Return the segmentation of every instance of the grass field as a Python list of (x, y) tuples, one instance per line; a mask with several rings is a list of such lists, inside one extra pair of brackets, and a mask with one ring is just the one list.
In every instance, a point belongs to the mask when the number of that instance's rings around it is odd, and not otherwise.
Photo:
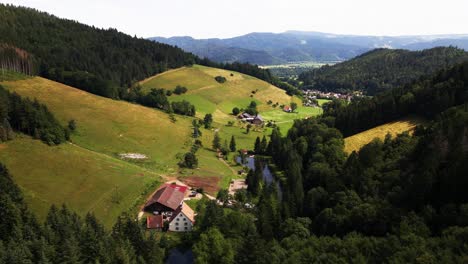
[[(193, 103), (196, 107), (198, 113), (201, 116), (207, 113), (213, 113), (217, 110), (225, 114), (224, 118), (229, 115), (234, 107), (246, 108), (252, 100), (257, 101), (259, 111), (271, 110), (273, 108), (266, 103), (270, 100), (274, 103), (287, 104), (291, 103), (292, 97), (288, 96), (284, 91), (270, 84), (256, 78), (236, 72), (197, 65), (190, 67), (186, 67), (166, 72), (140, 82), (144, 92), (152, 88), (162, 88), (172, 90), (178, 85), (184, 86), (188, 88), (188, 92), (183, 95), (173, 95), (168, 98), (172, 101), (180, 101), (184, 99)], [(223, 76), (228, 80), (224, 83), (219, 83), (213, 78), (217, 76)], [(219, 118), (218, 121), (223, 121), (223, 118)], [(251, 92), (255, 90), (255, 94)]]
[(0, 159), (7, 167), (13, 176), (16, 183), (20, 186), (31, 209), (39, 215), (40, 219), (44, 219), (51, 204), (61, 205), (65, 203), (74, 210), (83, 215), (91, 210), (107, 227), (111, 226), (121, 212), (128, 210), (137, 205), (138, 200), (142, 198), (143, 192), (160, 181), (160, 177), (156, 174), (142, 168), (108, 156), (84, 149), (78, 146), (66, 143), (53, 147), (48, 146), (40, 141), (24, 136), (19, 136), (18, 138), (0, 145)]
[(345, 138), (345, 151), (349, 154), (354, 151), (358, 151), (362, 146), (371, 142), (375, 138), (379, 138), (383, 140), (389, 132), (392, 136), (408, 131), (411, 133), (417, 125), (424, 124), (424, 120), (418, 117), (411, 116), (406, 118), (405, 118), (392, 122), (382, 125), (376, 127), (362, 132), (352, 136)]
[(72, 134), (72, 141), (76, 144), (88, 149), (116, 157), (122, 153), (140, 153), (148, 156), (147, 161), (138, 163), (139, 165), (162, 172), (172, 172), (176, 166), (176, 154), (185, 152), (188, 148), (185, 143), (190, 133), (191, 119), (177, 116), (177, 123), (172, 123), (166, 113), (126, 102), (113, 100), (107, 98), (96, 96), (80, 90), (36, 76), (36, 78), (12, 82), (2, 82), (3, 86), (24, 96), (36, 98), (50, 109), (64, 126), (71, 118), (77, 121), (77, 131)]

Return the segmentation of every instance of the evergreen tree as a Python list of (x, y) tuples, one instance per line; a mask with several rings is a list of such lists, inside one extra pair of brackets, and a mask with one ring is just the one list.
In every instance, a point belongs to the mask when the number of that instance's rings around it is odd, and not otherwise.
[(205, 129), (207, 129), (211, 128), (213, 120), (212, 115), (213, 114), (206, 114), (204, 118), (204, 125)]
[(262, 149), (261, 142), (259, 137), (257, 137), (255, 143), (254, 148), (254, 152), (257, 154), (262, 154)]
[(218, 134), (217, 131), (214, 135), (214, 136), (212, 144), (213, 149), (216, 151), (221, 148), (221, 139)]
[(230, 141), (230, 145), (229, 145), (231, 152), (235, 152), (236, 150), (236, 144), (235, 139), (233, 134)]
[(267, 152), (268, 144), (267, 140), (265, 136), (264, 135), (260, 144), (261, 155), (262, 154), (266, 154)]

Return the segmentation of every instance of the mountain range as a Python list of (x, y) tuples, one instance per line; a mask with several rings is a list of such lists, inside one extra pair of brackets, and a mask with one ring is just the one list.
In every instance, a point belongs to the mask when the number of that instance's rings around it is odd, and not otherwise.
[(177, 46), (187, 51), (212, 60), (225, 63), (234, 61), (245, 62), (261, 65), (271, 65), (306, 61), (323, 62), (338, 62), (350, 59), (375, 48), (391, 48), (398, 49), (419, 50), (441, 46), (456, 46), (463, 49), (468, 50), (468, 35), (432, 35), (410, 36), (370, 36), (344, 35), (316, 32), (294, 31), (287, 31), (283, 33), (252, 33), (237, 37), (222, 39), (218, 38), (202, 39), (197, 39), (187, 36), (166, 38), (162, 37), (152, 37), (151, 40)]

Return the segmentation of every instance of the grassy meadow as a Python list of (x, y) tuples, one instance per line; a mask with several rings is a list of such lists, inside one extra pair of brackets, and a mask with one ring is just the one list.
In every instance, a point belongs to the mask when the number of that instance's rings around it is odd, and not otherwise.
[(4, 87), (23, 96), (36, 99), (47, 106), (64, 126), (68, 121), (74, 119), (77, 124), (77, 129), (72, 135), (72, 141), (81, 147), (115, 157), (123, 153), (140, 153), (145, 155), (149, 158), (143, 162), (138, 162), (140, 166), (163, 172), (174, 172), (177, 162), (176, 157), (177, 153), (183, 153), (188, 149), (186, 142), (191, 132), (190, 128), (191, 122), (189, 118), (178, 116), (176, 123), (171, 122), (168, 115), (160, 111), (122, 101), (118, 101), (98, 96), (55, 82), (39, 77), (29, 79), (2, 83)]
[(28, 137), (19, 135), (16, 139), (0, 145), (0, 161), (6, 165), (16, 182), (24, 192), (25, 198), (30, 207), (40, 218), (44, 219), (51, 204), (60, 205), (64, 203), (83, 216), (87, 212), (93, 212), (107, 227), (111, 227), (118, 215), (122, 212), (138, 206), (138, 201), (142, 199), (147, 191), (152, 191), (151, 187), (157, 185), (162, 179), (155, 173), (112, 157), (94, 152), (69, 143), (64, 143), (58, 146), (51, 147), (38, 140), (34, 140)]
[(358, 151), (361, 147), (371, 142), (373, 139), (378, 138), (383, 140), (389, 132), (392, 136), (406, 132), (412, 133), (417, 125), (423, 124), (425, 121), (419, 117), (411, 116), (409, 117), (403, 118), (396, 121), (390, 122), (362, 132), (344, 139), (345, 143), (345, 151), (349, 154), (354, 151)]

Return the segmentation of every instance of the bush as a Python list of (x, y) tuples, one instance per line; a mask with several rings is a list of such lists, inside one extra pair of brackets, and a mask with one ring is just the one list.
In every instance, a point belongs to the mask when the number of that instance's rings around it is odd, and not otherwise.
[(226, 78), (222, 76), (216, 76), (215, 79), (218, 83), (225, 83), (226, 82)]
[(185, 87), (178, 85), (177, 85), (173, 92), (178, 95), (186, 93), (188, 89)]
[(232, 110), (232, 114), (236, 116), (240, 113), (240, 109), (238, 107), (234, 107)]

